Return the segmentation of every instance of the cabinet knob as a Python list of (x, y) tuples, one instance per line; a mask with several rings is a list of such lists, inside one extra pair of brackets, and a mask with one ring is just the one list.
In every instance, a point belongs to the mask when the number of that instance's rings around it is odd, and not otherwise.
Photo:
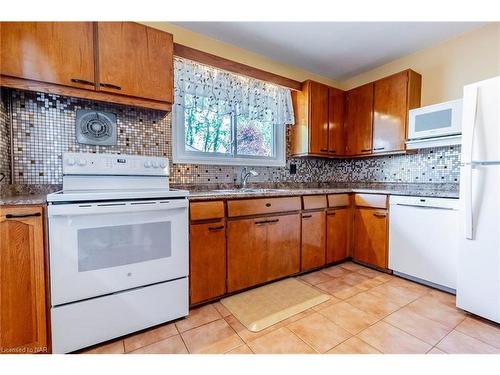
[(267, 207), (271, 207), (271, 203), (266, 203), (265, 206)]

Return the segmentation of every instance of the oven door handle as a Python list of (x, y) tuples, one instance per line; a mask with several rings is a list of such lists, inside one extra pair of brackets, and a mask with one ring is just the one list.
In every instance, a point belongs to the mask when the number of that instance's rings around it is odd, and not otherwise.
[(48, 210), (48, 217), (59, 216), (65, 216), (88, 215), (103, 214), (126, 213), (154, 211), (164, 211), (178, 209), (187, 209), (188, 205), (188, 199), (173, 199), (175, 200), (163, 199), (165, 200), (145, 201), (130, 201), (108, 202), (79, 203), (73, 204), (57, 204), (49, 205)]

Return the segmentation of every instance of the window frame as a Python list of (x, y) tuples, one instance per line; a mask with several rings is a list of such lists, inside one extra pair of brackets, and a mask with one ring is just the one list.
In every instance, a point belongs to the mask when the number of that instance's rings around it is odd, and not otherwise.
[(274, 157), (242, 155), (237, 155), (237, 125), (235, 120), (235, 116), (231, 116), (232, 148), (231, 154), (217, 153), (210, 153), (199, 151), (190, 151), (186, 150), (185, 135), (185, 116), (183, 106), (174, 105), (172, 111), (172, 149), (173, 163), (180, 164), (178, 163), (213, 165), (252, 166), (259, 166), (282, 167), (286, 166), (286, 133), (284, 124), (274, 124), (274, 150), (275, 154)]

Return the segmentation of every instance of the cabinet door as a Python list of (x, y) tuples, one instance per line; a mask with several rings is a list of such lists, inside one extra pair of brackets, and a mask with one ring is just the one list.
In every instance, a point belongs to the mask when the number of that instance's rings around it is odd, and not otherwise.
[(168, 102), (172, 103), (173, 69), (173, 42), (172, 35), (146, 26), (131, 22), (98, 22), (98, 72), (99, 90), (131, 96)]
[(225, 294), (226, 288), (226, 248), (225, 225), (223, 221), (218, 222), (194, 224), (190, 224), (190, 300), (191, 304), (197, 303), (217, 297)]
[(300, 219), (300, 214), (293, 214), (268, 218), (267, 232), (266, 261), (266, 281), (272, 280), (299, 272), (300, 268), (300, 234), (301, 226)]
[(377, 81), (374, 83), (374, 109), (373, 132), (373, 150), (375, 153), (380, 152), (385, 152), (405, 150), (406, 129), (406, 125), (408, 109), (407, 99), (408, 95), (408, 72), (405, 71)]
[(310, 142), (310, 153), (317, 154), (328, 154), (328, 137), (329, 119), (328, 115), (329, 93), (328, 87), (319, 83), (311, 81), (309, 90), (310, 94)]
[(301, 269), (302, 271), (314, 268), (319, 267), (325, 264), (326, 238), (326, 213), (324, 212), (307, 212), (302, 214), (302, 230), (301, 253)]
[(347, 151), (349, 155), (355, 155), (370, 154), (372, 151), (372, 136), (373, 102), (373, 83), (372, 83), (353, 89), (347, 92), (347, 119), (346, 123), (347, 137)]
[(328, 150), (331, 155), (344, 155), (345, 151), (344, 113), (345, 111), (345, 92), (341, 90), (330, 88), (329, 91), (329, 130), (328, 134), (329, 138), (328, 145)]
[(227, 222), (227, 288), (228, 292), (232, 292), (265, 282), (267, 278), (268, 259), (266, 218), (260, 218), (256, 219), (241, 219)]
[(340, 208), (338, 209), (327, 211), (327, 232), (326, 263), (332, 263), (344, 259), (348, 257), (348, 243), (350, 228), (350, 208)]
[(387, 268), (387, 211), (383, 210), (366, 208), (356, 208), (354, 220), (354, 259), (382, 268)]
[(92, 22), (1, 22), (1, 42), (0, 70), (1, 74), (19, 78), (94, 90), (95, 86), (94, 67), (93, 26)]
[(23, 353), (43, 352), (47, 350), (46, 300), (45, 291), (44, 242), (42, 212), (42, 207), (16, 207), (14, 208), (0, 208), (0, 348), (0, 352)]

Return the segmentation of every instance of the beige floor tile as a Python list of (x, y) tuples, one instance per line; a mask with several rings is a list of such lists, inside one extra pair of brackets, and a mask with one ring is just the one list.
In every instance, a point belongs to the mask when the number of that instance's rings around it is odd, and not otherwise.
[(183, 339), (190, 353), (199, 354), (205, 353), (218, 354), (225, 353), (245, 343), (241, 339), (223, 318), (218, 320), (182, 333), (181, 334)]
[(366, 312), (355, 307), (345, 302), (340, 302), (330, 307), (320, 310), (319, 313), (348, 331), (352, 334), (356, 334), (365, 329), (379, 320), (377, 316)]
[(370, 290), (370, 292), (379, 296), (387, 298), (392, 302), (400, 307), (404, 306), (422, 296), (422, 293), (411, 289), (389, 283), (385, 283), (375, 287)]
[(366, 292), (355, 295), (345, 301), (359, 309), (369, 313), (376, 316), (381, 319), (399, 309), (401, 307), (390, 301), (390, 298), (373, 294), (370, 292)]
[(310, 273), (303, 275), (302, 275), (298, 278), (309, 284), (314, 285), (330, 280), (332, 277), (325, 273), (321, 271), (317, 271), (315, 272)]
[(408, 308), (403, 308), (393, 313), (385, 318), (384, 321), (410, 334), (431, 345), (435, 345), (452, 330), (451, 329), (439, 323), (424, 317), (414, 312)]
[(427, 295), (425, 295), (412, 302), (406, 306), (418, 314), (430, 319), (436, 321), (449, 328), (454, 328), (465, 319), (465, 313), (459, 309), (450, 307), (442, 303), (437, 299)]
[(344, 299), (349, 298), (355, 295), (364, 291), (364, 290), (346, 283), (340, 280), (340, 278), (336, 278), (326, 282), (322, 283), (316, 285), (316, 287), (323, 291), (328, 293), (339, 299)]
[(445, 304), (450, 307), (455, 308), (456, 306), (456, 296), (452, 294), (437, 290), (433, 289), (427, 294), (437, 299), (442, 303)]
[(257, 354), (312, 354), (316, 353), (314, 350), (295, 335), (286, 327), (283, 327), (258, 338), (248, 343), (252, 351)]
[(222, 317), (213, 305), (206, 305), (201, 307), (191, 310), (188, 317), (179, 321), (175, 323), (178, 330), (181, 333), (188, 330), (192, 329), (219, 319)]
[(345, 270), (353, 271), (357, 271), (368, 268), (353, 262), (345, 262), (340, 264), (341, 267), (347, 269)]
[(226, 317), (232, 314), (231, 313), (224, 305), (223, 305), (219, 302), (214, 302), (216, 303), (213, 303), (214, 308), (217, 310), (222, 317)]
[[(358, 286), (364, 282), (365, 282), (371, 279), (369, 277), (356, 272), (353, 272), (349, 274), (340, 278), (342, 281), (353, 286)], [(365, 290), (368, 288), (360, 288)]]
[(432, 346), (401, 330), (385, 322), (381, 321), (361, 332), (358, 337), (383, 353), (390, 354), (424, 354), (430, 350)]
[(427, 354), (446, 354), (446, 353), (435, 347), (433, 348), (429, 351), (428, 350)]
[(248, 346), (249, 345), (244, 344), (226, 353), (227, 354), (254, 354)]
[(466, 317), (464, 321), (458, 325), (455, 329), (460, 332), (477, 339), (490, 345), (500, 348), (500, 324), (489, 322), (473, 317)]
[(379, 271), (374, 270), (369, 268), (364, 268), (357, 271), (358, 273), (371, 278), (384, 275), (384, 273)]
[(341, 301), (341, 300), (333, 296), (329, 296), (332, 297), (327, 301), (312, 307), (312, 308), (314, 311), (318, 311), (331, 306)]
[(388, 282), (394, 279), (396, 277), (385, 273), (382, 273), (382, 274), (375, 277), (373, 279), (381, 282), (384, 283)]
[(332, 277), (336, 278), (337, 277), (341, 277), (349, 274), (353, 271), (348, 270), (344, 268), (339, 265), (335, 265), (337, 266), (332, 266), (327, 268), (322, 271), (323, 272), (329, 276)]
[(452, 354), (500, 354), (500, 349), (494, 347), (476, 339), (455, 330), (452, 330), (441, 342), (436, 345), (437, 348), (447, 353)]
[(110, 342), (98, 345), (89, 349), (85, 349), (80, 353), (85, 354), (122, 354), (124, 353), (124, 349), (123, 340), (119, 340), (119, 341)]
[(352, 337), (327, 352), (327, 354), (382, 354), (378, 350), (363, 341), (357, 337)]
[(337, 325), (318, 313), (314, 313), (287, 326), (287, 327), (301, 339), (308, 344), (318, 352), (323, 353), (337, 345), (352, 336), (349, 332)]
[(175, 324), (171, 323), (165, 325), (142, 332), (126, 338), (124, 340), (125, 352), (130, 352), (142, 347), (165, 339), (178, 334)]
[(140, 348), (127, 354), (189, 354), (180, 335), (176, 335), (160, 341), (154, 343)]
[(389, 285), (393, 285), (401, 287), (407, 288), (415, 292), (417, 292), (423, 295), (431, 291), (433, 289), (431, 288), (415, 282), (404, 279), (400, 277), (394, 276), (388, 283)]

